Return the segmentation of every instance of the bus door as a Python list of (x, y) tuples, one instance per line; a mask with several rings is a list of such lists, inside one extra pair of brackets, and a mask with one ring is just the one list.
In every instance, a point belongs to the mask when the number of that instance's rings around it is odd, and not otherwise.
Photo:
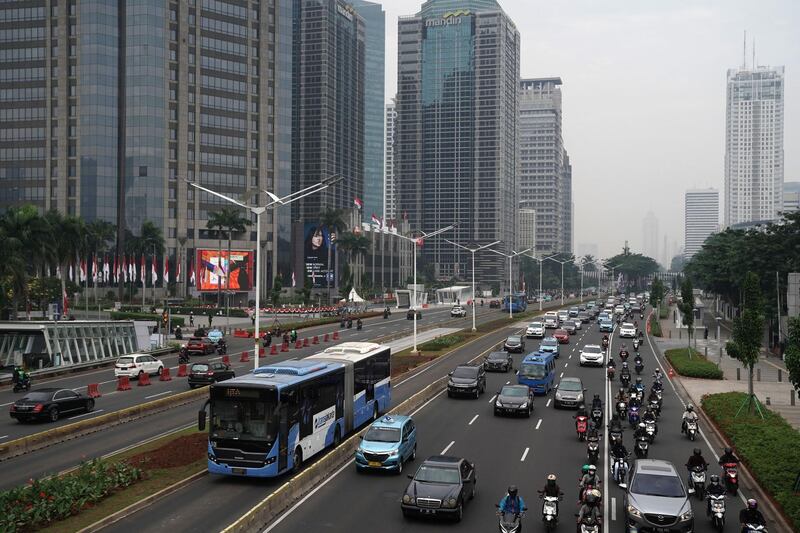
[(289, 427), (289, 409), (287, 403), (281, 401), (279, 409), (278, 452), (278, 471), (280, 472), (287, 468), (288, 464), (288, 449)]

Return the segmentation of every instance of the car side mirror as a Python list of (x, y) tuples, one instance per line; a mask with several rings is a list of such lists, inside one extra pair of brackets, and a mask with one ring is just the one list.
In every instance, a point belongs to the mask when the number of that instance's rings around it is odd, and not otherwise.
[(407, 475), (408, 479), (414, 480), (412, 479), (414, 479), (413, 475), (409, 474)]

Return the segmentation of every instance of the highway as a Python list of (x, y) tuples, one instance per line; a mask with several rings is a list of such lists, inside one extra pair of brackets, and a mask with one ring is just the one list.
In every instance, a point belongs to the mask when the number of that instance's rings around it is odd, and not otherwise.
[[(573, 411), (553, 409), (550, 397), (537, 397), (531, 419), (494, 417), (491, 396), (505, 383), (514, 381), (514, 374), (489, 373), (487, 393), (479, 399), (451, 399), (441, 394), (414, 414), (418, 436), (417, 464), (427, 456), (445, 453), (465, 457), (476, 464), (478, 494), (465, 508), (463, 522), (449, 525), (453, 530), (481, 532), (497, 530), (494, 504), (499, 502), (509, 484), (516, 484), (529, 509), (524, 530), (540, 528), (540, 505), (536, 491), (542, 488), (547, 473), (555, 473), (565, 494), (561, 507), (561, 531), (572, 531), (577, 504), (580, 469), (586, 458), (586, 444), (578, 441), (574, 428)], [(299, 531), (432, 531), (443, 526), (440, 522), (403, 519), (399, 502), (409, 481), (406, 476), (358, 474), (352, 462), (302, 500), (266, 529), (278, 533), (291, 533)], [(206, 490), (217, 496), (219, 486), (234, 493), (214, 508), (230, 510), (231, 517), (247, 506), (242, 500), (252, 503), (258, 498), (249, 492), (265, 494), (260, 484), (245, 480), (224, 480), (209, 478), (196, 483), (177, 500), (156, 506), (156, 512), (150, 511), (152, 530), (172, 524), (190, 528), (200, 526), (193, 517), (213, 500), (202, 498)], [(715, 465), (716, 457), (703, 437), (692, 443), (680, 434), (680, 421), (683, 405), (670, 384), (665, 382), (664, 409), (659, 424), (659, 434), (650, 450), (650, 458), (670, 460), (685, 475), (684, 464), (695, 446), (701, 448), (707, 461)], [(578, 366), (579, 348), (587, 343), (599, 344), (601, 337), (595, 324), (578, 332), (562, 350), (555, 376), (574, 376), (582, 378), (589, 401), (595, 393), (602, 395), (607, 407), (610, 388), (603, 368)], [(623, 493), (610, 478), (607, 461), (602, 459), (598, 469), (604, 484), (604, 531), (624, 531)], [(705, 503), (693, 498), (697, 532), (712, 531), (705, 515)], [(656, 362), (649, 342), (645, 342), (642, 351), (647, 377), (653, 372)], [(442, 372), (454, 366), (455, 362), (479, 355), (491, 342), (470, 347), (468, 353), (452, 359)], [(728, 519), (733, 522), (743, 504), (739, 497), (729, 497), (728, 502)], [(626, 428), (624, 440), (629, 452), (633, 449), (632, 431)], [(415, 389), (443, 373), (433, 373), (418, 383)], [(618, 352), (620, 340), (615, 338), (610, 351)], [(404, 471), (409, 474), (416, 468), (412, 462)], [(222, 524), (215, 519), (209, 526), (217, 529)], [(163, 513), (171, 514), (170, 519), (158, 519)], [(620, 383), (616, 380), (613, 391), (617, 391)], [(713, 465), (708, 473), (719, 471)]]

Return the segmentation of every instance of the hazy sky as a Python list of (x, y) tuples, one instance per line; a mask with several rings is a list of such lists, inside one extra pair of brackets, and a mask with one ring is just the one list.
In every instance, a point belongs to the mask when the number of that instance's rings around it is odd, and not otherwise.
[[(501, 6), (515, 22), (521, 34), (521, 77), (561, 76), (563, 83), (563, 137), (573, 165), (573, 192), (575, 207), (575, 243), (597, 243), (603, 256), (618, 254), (626, 238), (634, 250), (642, 250), (641, 222), (649, 209), (659, 218), (660, 242), (666, 232), (670, 242), (683, 243), (683, 195), (686, 188), (711, 187), (723, 190), (726, 70), (742, 64), (743, 30), (748, 32), (747, 65), (752, 63), (751, 44), (755, 37), (757, 63), (786, 66), (785, 127), (785, 181), (800, 181), (800, 155), (791, 147), (800, 147), (800, 25), (800, 0), (559, 0), (553, 1), (499, 0)], [(421, 0), (373, 0), (382, 3), (386, 12), (386, 100), (396, 93), (397, 17), (417, 13)]]

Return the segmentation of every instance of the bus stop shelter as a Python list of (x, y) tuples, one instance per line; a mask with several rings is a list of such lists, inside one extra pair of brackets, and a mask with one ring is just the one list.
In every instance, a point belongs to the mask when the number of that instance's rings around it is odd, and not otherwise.
[(470, 286), (453, 286), (449, 287), (443, 288), (436, 290), (436, 296), (438, 304), (454, 304), (458, 303), (466, 305), (467, 302), (472, 299), (472, 290)]

